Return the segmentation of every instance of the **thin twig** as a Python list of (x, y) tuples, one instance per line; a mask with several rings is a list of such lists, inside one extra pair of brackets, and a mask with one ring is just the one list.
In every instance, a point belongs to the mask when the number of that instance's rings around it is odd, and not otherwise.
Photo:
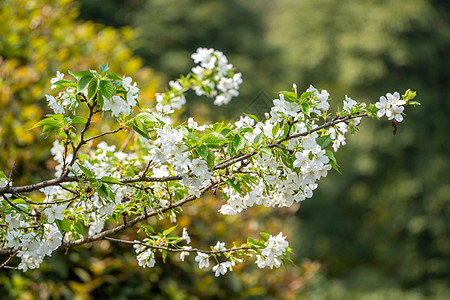
[(121, 243), (131, 245), (140, 245), (149, 248), (171, 252), (199, 252), (207, 254), (217, 254), (233, 252), (241, 250), (250, 250), (252, 249), (244, 246), (232, 248), (223, 250), (203, 250), (195, 248), (189, 249), (180, 249), (158, 246), (152, 245), (144, 243), (140, 241), (132, 241), (117, 239), (106, 236), (102, 239), (118, 243)]

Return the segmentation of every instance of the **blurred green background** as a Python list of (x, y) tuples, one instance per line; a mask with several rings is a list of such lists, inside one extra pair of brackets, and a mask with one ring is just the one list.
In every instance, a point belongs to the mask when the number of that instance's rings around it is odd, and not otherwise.
[[(71, 0), (17, 1), (4, 0), (0, 6), (0, 93), (0, 169), (7, 173), (16, 161), (15, 183), (28, 183), (49, 176), (52, 165), (49, 156), (50, 140), (42, 142), (36, 131), (26, 131), (47, 112), (43, 95), (50, 92), (49, 80), (57, 70), (94, 68), (106, 62), (119, 74), (131, 75), (144, 89), (141, 99), (147, 105), (152, 103), (154, 91), (164, 89), (168, 80), (188, 71), (193, 66), (189, 56), (198, 47), (213, 47), (224, 52), (244, 78), (240, 96), (225, 107), (216, 108), (203, 100), (190, 99), (184, 113), (203, 121), (234, 120), (261, 90), (272, 99), (275, 91), (289, 89), (294, 81), (303, 90), (312, 85), (329, 91), (334, 105), (342, 105), (345, 94), (360, 101), (374, 102), (386, 92), (416, 90), (422, 106), (409, 109), (395, 136), (390, 122), (369, 120), (363, 123), (357, 135), (348, 138), (348, 144), (336, 154), (343, 175), (334, 172), (321, 182), (314, 196), (298, 207), (276, 211), (258, 208), (237, 217), (223, 218), (213, 213), (221, 204), (212, 196), (186, 208), (178, 220), (180, 228), (187, 227), (199, 246), (208, 246), (218, 240), (227, 242), (257, 235), (259, 231), (287, 233), (294, 249), (296, 266), (288, 266), (287, 270), (260, 270), (249, 261), (235, 271), (217, 279), (212, 272), (199, 270), (190, 256), (185, 264), (172, 256), (165, 265), (159, 260), (156, 267), (150, 270), (138, 268), (132, 249), (103, 242), (94, 246), (51, 256), (40, 269), (25, 273), (2, 270), (0, 274), (0, 293), (7, 299), (62, 299), (67, 298), (90, 299), (371, 299), (449, 299), (450, 292), (450, 121), (450, 2), (446, 0), (340, 0), (219, 1), (215, 0), (84, 0), (77, 2)], [(170, 225), (166, 220), (154, 225), (166, 228)]]

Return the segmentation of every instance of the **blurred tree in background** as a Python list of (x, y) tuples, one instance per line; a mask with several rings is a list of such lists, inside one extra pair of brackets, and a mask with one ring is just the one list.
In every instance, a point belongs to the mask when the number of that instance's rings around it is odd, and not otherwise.
[[(330, 0), (228, 1), (184, 0), (180, 1), (140, 0), (112, 1), (82, 0), (81, 16), (85, 21), (75, 21), (77, 10), (73, 2), (61, 1), (63, 8), (45, 15), (45, 4), (31, 5), (32, 1), (7, 1), (0, 11), (8, 26), (0, 28), (1, 83), (0, 88), (1, 145), (0, 168), (11, 167), (13, 158), (33, 154), (39, 161), (26, 167), (37, 169), (48, 157), (48, 148), (42, 145), (26, 146), (35, 141), (34, 131), (23, 132), (19, 124), (29, 124), (28, 129), (40, 118), (45, 101), (36, 102), (49, 88), (48, 80), (57, 71), (80, 65), (80, 69), (108, 62), (114, 70), (132, 75), (142, 87), (151, 77), (148, 69), (142, 79), (132, 73), (142, 66), (127, 69), (123, 66), (134, 60), (130, 47), (136, 45), (146, 64), (168, 79), (187, 71), (191, 66), (189, 55), (199, 46), (216, 48), (222, 51), (243, 75), (244, 83), (240, 99), (234, 99), (230, 110), (215, 111), (213, 117), (206, 114), (212, 110), (197, 102), (187, 108), (189, 114), (213, 119), (235, 116), (261, 89), (267, 93), (288, 88), (293, 81), (305, 90), (310, 84), (328, 90), (336, 103), (342, 103), (345, 90), (355, 99), (375, 102), (384, 91), (417, 90), (421, 107), (411, 111), (394, 137), (391, 124), (364, 123), (358, 136), (349, 138), (348, 146), (337, 154), (343, 175), (334, 174), (327, 177), (313, 198), (303, 204), (296, 220), (292, 218), (293, 211), (281, 211), (283, 223), (277, 222), (273, 212), (251, 210), (244, 220), (230, 218), (218, 219), (206, 207), (218, 205), (212, 196), (202, 207), (190, 206), (179, 221), (180, 226), (192, 227), (193, 235), (207, 242), (257, 233), (261, 228), (288, 231), (298, 263), (306, 258), (320, 262), (323, 271), (317, 274), (318, 264), (306, 262), (300, 266), (265, 273), (246, 267), (217, 280), (188, 263), (180, 264), (175, 259), (149, 270), (138, 269), (135, 257), (126, 253), (121, 261), (112, 253), (120, 253), (121, 247), (105, 243), (94, 249), (97, 257), (88, 256), (88, 252), (71, 253), (69, 263), (63, 254), (53, 257), (45, 268), (28, 273), (33, 282), (17, 273), (0, 281), (18, 291), (38, 291), (47, 286), (56, 295), (90, 294), (97, 297), (108, 295), (125, 298), (135, 295), (179, 299), (247, 298), (362, 299), (446, 299), (450, 291), (450, 226), (448, 221), (450, 213), (450, 147), (448, 115), (450, 111), (450, 4), (447, 0), (335, 1)], [(134, 26), (143, 35), (137, 40), (130, 29), (113, 29), (86, 21), (91, 20), (115, 27)], [(46, 36), (31, 27), (35, 18), (44, 20)], [(11, 146), (4, 136), (13, 136), (20, 141)], [(4, 118), (5, 112), (15, 107), (16, 113)], [(61, 48), (75, 48), (68, 56)], [(117, 55), (119, 49), (126, 49), (127, 56)], [(253, 220), (262, 213), (261, 224)], [(200, 214), (203, 218), (193, 221), (192, 216)], [(24, 144), (19, 140), (34, 136)], [(26, 8), (35, 7), (33, 16)], [(151, 99), (153, 95), (146, 95), (141, 99)], [(170, 226), (165, 220), (159, 226)]]
[[(335, 101), (341, 101), (343, 91), (351, 91), (355, 99), (377, 101), (381, 91), (402, 90), (409, 87), (416, 89), (422, 106), (410, 114), (395, 136), (390, 135), (392, 128), (387, 122), (384, 127), (374, 122), (362, 126), (360, 135), (351, 139), (348, 147), (337, 155), (343, 175), (329, 176), (310, 202), (306, 203), (298, 213), (302, 223), (298, 230), (300, 255), (316, 259), (325, 265), (327, 278), (341, 279), (341, 289), (362, 292), (392, 289), (417, 291), (434, 298), (449, 296), (450, 267), (450, 161), (447, 156), (450, 151), (449, 131), (450, 93), (448, 86), (450, 79), (450, 5), (449, 1), (415, 0), (369, 1), (287, 0), (277, 2), (272, 12), (271, 40), (283, 49), (287, 76), (306, 87), (311, 83), (329, 90), (332, 95), (342, 95)], [(391, 294), (390, 299), (399, 299)]]

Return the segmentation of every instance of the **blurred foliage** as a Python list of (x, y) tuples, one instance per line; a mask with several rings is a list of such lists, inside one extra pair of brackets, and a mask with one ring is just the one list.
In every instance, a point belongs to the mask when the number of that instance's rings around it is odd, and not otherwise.
[(69, 69), (74, 71), (92, 68), (97, 68), (100, 64), (107, 63), (119, 74), (126, 74), (133, 77), (142, 86), (141, 99), (152, 100), (157, 83), (156, 79), (151, 69), (144, 67), (141, 59), (133, 55), (133, 42), (136, 36), (133, 30), (127, 26), (118, 30), (88, 21), (84, 22), (77, 21), (79, 4), (69, 0), (28, 1), (24, 0), (5, 0), (0, 3), (0, 18), (3, 24), (0, 29), (0, 169), (8, 175), (15, 162), (14, 180), (19, 177), (17, 183), (30, 182), (49, 175), (45, 163), (48, 156), (51, 141), (41, 139), (38, 130), (29, 130), (44, 114), (49, 113), (44, 96), (45, 93), (50, 94), (50, 79), (55, 76), (57, 70), (65, 72)]
[[(249, 102), (255, 98), (255, 92), (262, 91), (271, 94), (278, 88), (272, 84), (272, 80), (281, 70), (277, 62), (277, 52), (266, 40), (266, 33), (267, 29), (264, 23), (264, 6), (256, 5), (255, 1), (247, 1), (231, 0), (227, 1), (215, 0), (149, 0), (136, 7), (136, 11), (132, 15), (131, 24), (141, 29), (140, 47), (136, 52), (145, 59), (146, 63), (160, 73), (163, 78), (170, 79), (189, 71), (192, 66), (191, 54), (199, 47), (214, 48), (224, 52), (237, 71), (242, 73), (244, 81), (240, 89), (240, 95), (229, 104), (222, 107), (213, 106), (211, 101), (203, 98), (193, 97), (188, 98), (188, 105), (186, 115), (205, 118), (213, 116), (213, 120), (228, 118), (238, 118), (242, 111), (242, 102)], [(202, 111), (196, 108), (206, 105)]]
[[(271, 40), (277, 45), (290, 45), (283, 48), (284, 65), (290, 65), (285, 74), (293, 78), (305, 88), (312, 82), (316, 87), (326, 88), (334, 98), (335, 103), (341, 103), (343, 91), (349, 91), (354, 99), (376, 101), (383, 92), (403, 91), (408, 88), (416, 89), (422, 106), (410, 111), (395, 136), (391, 135), (393, 128), (388, 122), (370, 122), (363, 125), (359, 134), (349, 139), (349, 145), (337, 154), (343, 175), (334, 174), (323, 181), (314, 198), (303, 206), (298, 214), (301, 221), (298, 232), (302, 247), (297, 249), (301, 255), (323, 262), (327, 278), (336, 278), (348, 290), (366, 289), (368, 296), (364, 298), (353, 294), (356, 299), (378, 299), (377, 292), (391, 299), (429, 297), (433, 299), (448, 297), (450, 277), (450, 161), (447, 156), (450, 151), (449, 131), (450, 93), (448, 86), (450, 79), (450, 3), (446, 1), (420, 0), (402, 1), (350, 1), (310, 0), (300, 1), (287, 0), (277, 2), (273, 10)], [(412, 291), (397, 297), (402, 289)]]

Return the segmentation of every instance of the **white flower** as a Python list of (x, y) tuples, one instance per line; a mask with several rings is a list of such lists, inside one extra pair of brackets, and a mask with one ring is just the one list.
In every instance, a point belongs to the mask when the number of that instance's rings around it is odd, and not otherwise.
[(22, 216), (19, 214), (14, 215), (8, 214), (5, 219), (8, 224), (10, 229), (14, 229), (20, 227), (21, 227), (22, 223), (24, 223), (22, 220)]
[(51, 223), (52, 223), (56, 220), (54, 219), (63, 220), (64, 218), (64, 217), (63, 213), (66, 208), (66, 205), (51, 205), (51, 206), (46, 208), (44, 211), (48, 218), (48, 222)]
[(380, 99), (380, 101), (375, 103), (375, 106), (380, 110), (377, 112), (377, 116), (381, 118), (383, 116), (386, 114), (390, 106), (389, 102), (388, 101), (385, 96), (381, 96)]
[(25, 272), (29, 269), (34, 269), (40, 266), (36, 258), (30, 255), (26, 254), (21, 257), (21, 263), (19, 263), (18, 268), (22, 270)]
[(216, 251), (222, 251), (226, 250), (225, 245), (225, 243), (223, 242), (218, 241), (216, 245), (214, 247), (213, 245), (213, 250)]
[(56, 78), (52, 78), (51, 81), (51, 85), (52, 83), (51, 89), (57, 88), (55, 87), (57, 86), (53, 84), (61, 80), (63, 80), (64, 74), (59, 71), (57, 71)]
[(155, 257), (153, 251), (149, 250), (147, 250), (137, 255), (138, 265), (144, 268), (148, 267), (149, 268), (155, 267), (154, 266), (156, 262)]
[(388, 119), (390, 120), (394, 119), (399, 122), (402, 122), (403, 118), (402, 113), (404, 109), (404, 106), (393, 106), (391, 109), (391, 114)]
[(104, 104), (103, 109), (105, 111), (111, 110), (113, 116), (117, 116), (117, 118), (120, 114), (127, 115), (131, 113), (131, 110), (129, 104), (123, 99), (119, 96), (113, 96), (111, 101), (107, 99), (104, 100)]
[(209, 255), (204, 253), (198, 252), (197, 251), (197, 256), (195, 257), (195, 261), (199, 263), (199, 267), (200, 269), (209, 267)]
[(353, 108), (357, 103), (357, 102), (346, 95), (345, 97), (343, 109), (348, 112), (350, 113), (351, 108)]
[[(188, 251), (184, 251), (180, 253), (180, 260), (183, 261), (185, 260), (185, 257), (190, 255), (190, 252)], [(185, 250), (190, 250), (193, 248), (190, 246), (186, 246), (182, 248)]]
[(89, 228), (89, 233), (88, 231), (89, 236), (95, 235), (96, 234), (102, 231), (104, 227), (104, 220), (103, 220), (99, 218), (92, 222), (90, 227)]
[(230, 269), (231, 265), (231, 262), (225, 262), (221, 263), (217, 264), (219, 265), (213, 266), (213, 270), (215, 273), (215, 277), (220, 277), (218, 276), (223, 275), (227, 273), (229, 267)]
[(191, 168), (195, 175), (203, 179), (207, 179), (211, 178), (211, 173), (205, 161), (201, 159), (195, 158), (197, 159), (192, 160)]
[(392, 106), (400, 106), (405, 104), (407, 103), (403, 100), (400, 100), (400, 94), (397, 92), (393, 93), (395, 94), (387, 93), (386, 96), (388, 100)]
[(65, 112), (64, 108), (53, 96), (45, 94), (46, 98), (46, 99), (49, 103), (48, 102), (49, 107), (53, 109), (56, 115), (57, 114), (64, 114)]
[(189, 236), (186, 228), (183, 228), (182, 237), (182, 239), (186, 240), (186, 241), (188, 245), (191, 241), (190, 236)]
[(207, 128), (206, 127), (205, 125), (201, 126), (198, 126), (198, 123), (194, 121), (194, 118), (192, 117), (191, 116), (188, 120), (188, 127), (191, 128), (192, 128), (196, 130), (203, 131)]
[(181, 84), (177, 81), (173, 81), (173, 80), (169, 82), (169, 86), (177, 91), (180, 91), (182, 88)]

